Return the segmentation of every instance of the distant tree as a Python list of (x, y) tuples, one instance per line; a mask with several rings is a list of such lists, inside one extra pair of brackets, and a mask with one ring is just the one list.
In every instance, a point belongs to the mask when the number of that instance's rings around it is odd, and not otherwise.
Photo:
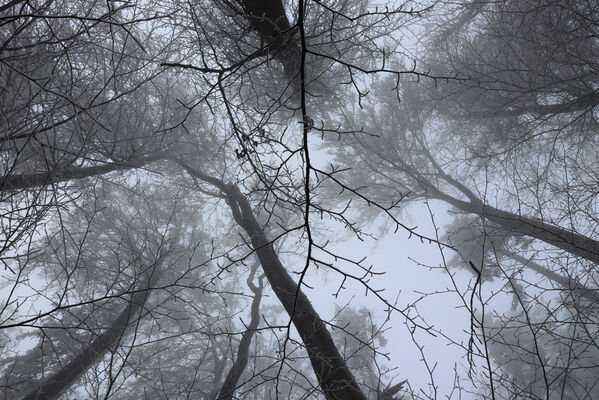
[(385, 346), (388, 342), (384, 335), (385, 327), (375, 325), (370, 311), (364, 307), (358, 310), (346, 306), (342, 308), (337, 306), (335, 321), (336, 327), (333, 331), (333, 336), (341, 352), (348, 361), (348, 365), (369, 399), (377, 399), (388, 388), (381, 378), (388, 372), (384, 366), (377, 364), (381, 357), (378, 348)]

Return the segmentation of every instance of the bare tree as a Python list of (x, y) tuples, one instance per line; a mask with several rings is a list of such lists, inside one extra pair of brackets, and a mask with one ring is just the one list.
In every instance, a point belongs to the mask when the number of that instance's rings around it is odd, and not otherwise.
[[(465, 292), (455, 289), (472, 315), (471, 330), (476, 331), (476, 353), (486, 360), (485, 394), (488, 398), (553, 397), (592, 398), (596, 380), (590, 378), (597, 366), (592, 356), (580, 364), (582, 353), (595, 345), (595, 335), (597, 279), (595, 274), (599, 251), (597, 239), (596, 176), (596, 64), (594, 35), (597, 7), (589, 2), (478, 2), (441, 6), (428, 28), (429, 42), (421, 61), (429, 65), (433, 75), (454, 76), (432, 82), (398, 82), (393, 79), (382, 79), (373, 85), (373, 100), (362, 99), (362, 109), (351, 103), (334, 118), (344, 132), (355, 132), (336, 144), (338, 151), (337, 179), (356, 191), (351, 194), (391, 207), (393, 200), (440, 200), (461, 216), (457, 224), (450, 226), (441, 246), (442, 251), (458, 250), (461, 256), (444, 267), (462, 264), (475, 276)], [(504, 310), (492, 301), (502, 293), (512, 296), (513, 310)], [(381, 211), (381, 207), (372, 207), (364, 212), (365, 217)], [(532, 375), (518, 376), (517, 369), (530, 370)]]
[[(364, 2), (310, 3), (289, 4), (274, 1), (264, 6), (251, 1), (197, 4), (169, 2), (154, 9), (147, 4), (96, 4), (90, 9), (66, 1), (39, 4), (12, 2), (2, 7), (1, 21), (7, 28), (1, 49), (3, 90), (12, 101), (3, 103), (2, 174), (3, 220), (15, 221), (3, 246), (2, 259), (14, 275), (9, 280), (14, 288), (5, 304), (1, 329), (43, 333), (56, 321), (63, 348), (40, 347), (23, 357), (16, 348), (4, 370), (7, 394), (12, 388), (23, 395), (10, 370), (36, 357), (40, 375), (33, 376), (40, 385), (24, 398), (52, 398), (68, 391), (86, 390), (91, 397), (109, 397), (118, 392), (127, 393), (127, 379), (142, 370), (143, 348), (153, 341), (167, 341), (169, 336), (152, 333), (162, 311), (169, 317), (183, 311), (174, 306), (165, 311), (148, 295), (147, 290), (192, 305), (187, 289), (200, 289), (224, 298), (243, 294), (210, 287), (255, 252), (271, 286), (289, 315), (284, 338), (277, 342), (283, 351), (275, 377), (277, 390), (294, 341), (289, 330), (292, 322), (297, 329), (325, 398), (364, 398), (361, 389), (329, 334), (327, 326), (302, 292), (303, 277), (310, 267), (326, 262), (314, 257), (315, 249), (330, 257), (325, 245), (317, 244), (310, 214), (315, 211), (343, 221), (344, 215), (326, 210), (315, 201), (318, 173), (310, 161), (310, 134), (317, 108), (345, 91), (342, 83), (350, 82), (359, 92), (362, 81), (355, 76), (386, 70), (401, 73), (387, 67), (388, 55), (377, 41), (419, 13), (402, 9), (380, 11)], [(165, 236), (170, 216), (155, 211), (188, 195), (199, 213), (217, 211), (224, 196), (236, 222), (246, 233), (251, 245), (249, 255), (240, 251), (244, 244), (223, 236), (211, 247), (212, 277), (198, 277), (190, 254), (187, 268), (174, 273), (160, 264), (159, 278), (124, 287), (137, 260), (121, 253), (125, 242), (133, 253), (157, 255), (165, 244), (150, 238)], [(233, 349), (221, 350), (236, 327), (229, 325), (205, 333), (211, 340), (193, 341), (205, 358), (189, 381), (187, 393), (196, 393), (195, 384), (211, 378), (217, 387), (227, 363), (222, 361)], [(273, 246), (274, 239), (301, 231), (308, 254), (299, 282), (294, 282)], [(223, 395), (231, 396), (247, 361), (250, 340), (256, 327), (259, 295), (255, 293), (250, 329), (241, 334), (236, 361), (222, 387)], [(98, 326), (71, 322), (101, 313), (95, 306), (116, 307), (110, 300), (124, 296), (129, 300), (115, 319), (105, 314)], [(15, 293), (27, 286), (38, 293), (25, 299), (32, 304), (48, 298), (53, 305), (45, 312), (27, 314)], [(147, 197), (157, 183), (173, 190), (173, 198), (163, 191), (144, 207), (120, 200), (141, 191)], [(315, 390), (312, 376), (298, 370), (295, 378), (289, 380), (290, 390)], [(170, 160), (175, 159), (193, 176), (217, 185), (215, 190), (191, 181)], [(95, 217), (127, 221), (120, 231), (95, 222)], [(173, 212), (178, 238), (186, 237), (186, 227), (178, 210)], [(65, 274), (66, 282), (35, 283), (43, 275)], [(86, 341), (90, 335), (96, 338), (73, 352), (64, 350), (69, 342)], [(195, 324), (172, 335), (182, 338), (201, 331)], [(94, 261), (104, 269), (87, 284), (84, 277), (92, 271)], [(162, 392), (172, 394), (173, 382), (161, 376)], [(153, 317), (136, 319), (132, 337), (127, 335), (133, 314)], [(198, 174), (192, 165), (207, 166), (212, 175)], [(257, 201), (254, 207), (238, 187), (246, 189)], [(89, 224), (82, 230), (74, 216), (84, 217)], [(50, 251), (35, 253), (41, 244), (51, 244)], [(87, 244), (93, 239), (108, 247), (100, 249)], [(212, 215), (210, 223), (221, 223), (225, 218)], [(46, 366), (43, 359), (51, 354), (54, 361)], [(163, 373), (159, 367), (147, 376)], [(191, 240), (187, 253), (196, 248)], [(114, 183), (123, 190), (109, 189)], [(268, 211), (258, 216), (255, 209)]]
[[(597, 6), (591, 2), (529, 1), (396, 4), (383, 8), (367, 1), (181, 1), (84, 4), (65, 0), (41, 2), (12, 1), (0, 7), (0, 211), (3, 236), (0, 245), (6, 299), (0, 306), (0, 331), (4, 333), (1, 367), (3, 397), (44, 398), (84, 394), (90, 398), (303, 398), (350, 399), (440, 396), (433, 381), (430, 395), (403, 381), (392, 386), (381, 361), (379, 324), (365, 311), (328, 319), (319, 314), (307, 295), (309, 277), (326, 273), (341, 279), (335, 297), (352, 283), (377, 300), (388, 315), (400, 314), (432, 380), (435, 364), (427, 361), (417, 333), (444, 335), (418, 313), (417, 302), (402, 309), (371, 281), (378, 273), (364, 261), (332, 250), (331, 237), (372, 237), (373, 215), (416, 238), (436, 245), (453, 292), (471, 316), (468, 344), (459, 344), (467, 355), (469, 384), (476, 395), (493, 398), (591, 398), (595, 395), (597, 267), (597, 78)], [(402, 206), (422, 201), (429, 207), (435, 234), (425, 236), (402, 219)], [(436, 207), (460, 214), (442, 233), (434, 219)], [(411, 58), (401, 39), (411, 35), (424, 51)], [(366, 319), (371, 332), (356, 330), (358, 320)], [(456, 265), (472, 273), (462, 282)], [(21, 336), (32, 346), (16, 343)]]

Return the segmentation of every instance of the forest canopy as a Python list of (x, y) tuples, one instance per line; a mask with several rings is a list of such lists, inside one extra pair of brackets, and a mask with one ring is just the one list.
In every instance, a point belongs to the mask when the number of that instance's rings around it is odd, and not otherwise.
[(369, 0), (162, 0), (158, 1), (7, 0), (0, 9), (0, 399), (329, 399), (597, 399), (599, 388), (599, 3), (590, 0), (418, 1), (379, 3)]

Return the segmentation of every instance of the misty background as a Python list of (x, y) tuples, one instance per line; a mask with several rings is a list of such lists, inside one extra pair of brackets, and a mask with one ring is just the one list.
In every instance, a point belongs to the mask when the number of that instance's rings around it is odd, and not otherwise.
[(366, 0), (187, 0), (135, 1), (11, 0), (0, 6), (0, 399), (48, 399), (594, 399), (599, 397), (598, 263), (599, 113), (599, 5), (592, 1), (450, 1), (378, 2)]

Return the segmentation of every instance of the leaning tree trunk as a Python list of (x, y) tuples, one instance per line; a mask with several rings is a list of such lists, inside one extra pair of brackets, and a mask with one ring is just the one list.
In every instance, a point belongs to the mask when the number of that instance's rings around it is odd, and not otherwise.
[(127, 305), (106, 331), (101, 334), (86, 347), (80, 354), (59, 370), (46, 379), (40, 382), (39, 386), (24, 396), (20, 400), (50, 400), (57, 399), (63, 391), (67, 389), (110, 349), (114, 347), (123, 336), (134, 318), (141, 310), (147, 300), (151, 286), (156, 282), (158, 276), (156, 265), (145, 273), (140, 283), (131, 296)]
[(514, 234), (532, 237), (599, 265), (599, 242), (579, 234), (555, 225), (546, 223), (540, 220), (523, 216), (495, 208), (480, 202), (479, 203), (469, 202), (454, 199), (448, 202), (463, 211), (475, 214), (481, 217), (501, 226)]
[(224, 195), (231, 209), (234, 219), (245, 231), (249, 236), (252, 246), (260, 261), (266, 277), (274, 292), (286, 310), (298, 332), (303, 342), (320, 386), (327, 400), (367, 400), (338, 350), (329, 332), (312, 305), (297, 283), (292, 279), (275, 252), (272, 243), (267, 237), (261, 226), (258, 222), (248, 201), (242, 194), (237, 186), (226, 184), (221, 180), (207, 175), (181, 160), (176, 161), (192, 176), (216, 186)]
[(528, 236), (544, 242), (599, 265), (599, 241), (590, 238), (553, 224), (547, 223), (541, 220), (498, 209), (487, 204), (462, 183), (446, 173), (440, 165), (436, 162), (431, 154), (427, 152), (427, 157), (435, 169), (438, 176), (463, 194), (469, 201), (461, 200), (443, 191), (429, 180), (419, 171), (401, 160), (397, 160), (401, 167), (422, 186), (426, 193), (434, 198), (445, 201), (460, 210), (468, 213), (475, 214), (502, 227), (516, 235)]
[(507, 252), (502, 252), (501, 255), (508, 257), (528, 268), (529, 268), (541, 275), (556, 283), (562, 287), (562, 289), (572, 291), (575, 295), (593, 302), (594, 303), (599, 303), (599, 291), (587, 287), (575, 278), (569, 277), (565, 277), (537, 263), (518, 254)]
[(114, 162), (108, 162), (94, 166), (81, 167), (75, 166), (70, 166), (67, 168), (56, 168), (46, 172), (15, 174), (10, 174), (0, 178), (0, 192), (7, 192), (37, 188), (71, 180), (80, 179), (106, 174), (111, 172), (127, 170), (141, 167), (147, 164), (164, 159), (164, 154), (160, 153), (155, 153), (133, 159), (124, 161)]
[[(501, 226), (508, 231), (516, 235), (528, 236), (544, 242), (599, 265), (599, 241), (535, 218), (528, 217), (496, 208), (485, 203), (463, 184), (444, 172), (429, 153), (428, 157), (436, 170), (439, 177), (460, 191), (467, 197), (468, 201), (461, 200), (442, 191), (413, 168), (407, 167), (409, 174), (424, 187), (426, 192), (433, 197), (446, 202), (462, 211), (473, 214)], [(402, 162), (402, 166), (408, 165)]]

